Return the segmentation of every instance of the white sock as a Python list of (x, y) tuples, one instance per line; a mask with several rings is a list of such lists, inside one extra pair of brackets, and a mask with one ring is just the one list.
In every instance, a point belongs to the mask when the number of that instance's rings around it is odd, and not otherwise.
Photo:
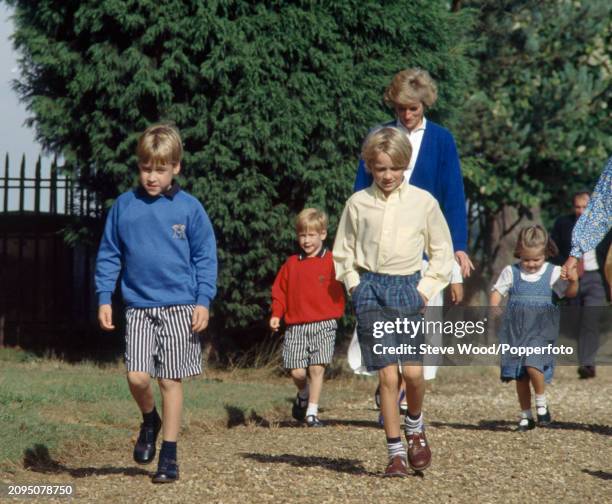
[(546, 395), (544, 394), (541, 395), (535, 394), (535, 402), (536, 406), (537, 414), (542, 415), (546, 414), (547, 410), (547, 404)]
[(410, 414), (406, 415), (405, 420), (405, 433), (409, 434), (421, 433), (423, 430), (423, 415), (424, 414), (420, 413), (419, 417), (415, 419), (411, 418)]
[(532, 419), (533, 417), (531, 409), (527, 409), (529, 410), (522, 410), (521, 413), (521, 418)]
[(308, 416), (312, 415), (317, 416), (318, 412), (318, 404), (309, 402), (308, 405), (306, 413), (306, 416)]
[(388, 438), (387, 443), (388, 453), (389, 459), (390, 459), (396, 456), (400, 456), (405, 459), (406, 455), (406, 451), (400, 438), (394, 438), (390, 440)]

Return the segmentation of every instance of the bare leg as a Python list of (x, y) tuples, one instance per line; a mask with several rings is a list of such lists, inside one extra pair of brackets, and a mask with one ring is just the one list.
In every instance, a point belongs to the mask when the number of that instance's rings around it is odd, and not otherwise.
[(315, 404), (319, 404), (320, 395), (322, 389), (325, 366), (323, 365), (310, 365), (308, 368), (308, 373), (310, 377), (310, 383), (309, 402)]
[(531, 409), (531, 399), (530, 380), (526, 377), (516, 381), (516, 389), (518, 397), (521, 410), (525, 411)]
[(529, 376), (530, 381), (533, 386), (535, 394), (540, 395), (545, 394), (545, 381), (543, 372), (542, 372), (535, 368), (531, 367), (527, 367), (527, 372)]
[(408, 403), (408, 411), (411, 416), (416, 416), (421, 413), (425, 392), (425, 383), (423, 375), (423, 366), (419, 365), (402, 365), (402, 373), (405, 381), (407, 401)]
[(148, 413), (152, 411), (155, 406), (155, 402), (151, 382), (151, 378), (149, 374), (145, 372), (140, 372), (132, 371), (127, 373), (127, 379), (131, 393), (142, 413)]
[(381, 410), (384, 420), (384, 428), (387, 438), (395, 438), (400, 436), (400, 422), (399, 411), (397, 405), (397, 401), (399, 386), (399, 378), (397, 365), (389, 365), (379, 371), (381, 406)]
[(307, 386), (307, 373), (306, 369), (302, 368), (297, 368), (295, 369), (291, 369), (290, 372), (294, 383), (300, 392), (302, 390)]
[(163, 441), (176, 442), (180, 430), (182, 409), (183, 405), (183, 388), (181, 379), (166, 379), (160, 378), (158, 381), (162, 397), (163, 405)]

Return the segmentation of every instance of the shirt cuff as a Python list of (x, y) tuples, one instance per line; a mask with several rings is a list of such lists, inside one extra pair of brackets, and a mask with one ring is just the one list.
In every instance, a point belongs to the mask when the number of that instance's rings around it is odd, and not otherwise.
[(357, 286), (360, 282), (360, 278), (359, 274), (355, 271), (349, 271), (345, 276), (343, 280), (348, 293), (349, 292), (350, 294), (351, 289)]
[(425, 277), (420, 280), (417, 286), (417, 290), (426, 297), (428, 301), (430, 300), (447, 285), (447, 282), (441, 282), (437, 280), (431, 278)]
[(456, 284), (463, 283), (463, 278), (461, 272), (461, 267), (453, 257), (453, 270), (452, 268), (450, 283), (452, 284)]
[(112, 291), (106, 291), (102, 292), (98, 292), (98, 302), (99, 306), (104, 305), (111, 304)]
[(210, 299), (207, 295), (203, 294), (199, 294), (197, 297), (196, 301), (196, 305), (200, 305), (209, 308), (210, 304)]
[(578, 259), (580, 259), (581, 258), (583, 254), (579, 247), (577, 246), (573, 246), (575, 247), (572, 247), (569, 255)]

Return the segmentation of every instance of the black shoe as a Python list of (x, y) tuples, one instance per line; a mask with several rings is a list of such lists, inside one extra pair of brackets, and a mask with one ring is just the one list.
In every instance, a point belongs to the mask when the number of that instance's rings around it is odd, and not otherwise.
[(153, 483), (171, 483), (179, 479), (179, 469), (176, 460), (164, 459), (160, 459), (157, 471), (153, 477), (152, 480)]
[(522, 418), (519, 423), (516, 431), (523, 432), (534, 429), (535, 427), (535, 421), (531, 418)]
[(578, 369), (578, 374), (580, 378), (581, 379), (585, 379), (594, 378), (596, 375), (595, 366), (580, 366)]
[(295, 420), (300, 421), (304, 421), (306, 413), (308, 403), (308, 399), (304, 400), (300, 398), (298, 393), (293, 403), (292, 410), (292, 416)]
[(324, 425), (319, 419), (316, 415), (308, 415), (306, 418), (306, 425), (309, 427), (324, 427)]
[(550, 425), (551, 421), (551, 416), (549, 410), (547, 406), (545, 414), (540, 415), (538, 412), (537, 417), (538, 425), (541, 426), (545, 426)]
[(156, 443), (157, 437), (162, 425), (161, 421), (158, 421), (155, 425), (151, 426), (144, 423), (141, 424), (139, 436), (134, 448), (133, 455), (135, 462), (142, 464), (148, 464), (154, 460), (156, 452)]

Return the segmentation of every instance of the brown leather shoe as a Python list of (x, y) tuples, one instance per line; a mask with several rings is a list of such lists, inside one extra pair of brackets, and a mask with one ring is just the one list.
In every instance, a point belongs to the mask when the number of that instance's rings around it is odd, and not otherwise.
[(421, 471), (429, 467), (431, 460), (431, 452), (424, 432), (419, 432), (421, 433), (406, 434), (407, 444), (408, 442), (407, 452), (408, 462), (411, 468), (416, 471)]
[(408, 476), (408, 473), (405, 459), (401, 456), (398, 455), (391, 458), (383, 476), (386, 477), (404, 477)]

